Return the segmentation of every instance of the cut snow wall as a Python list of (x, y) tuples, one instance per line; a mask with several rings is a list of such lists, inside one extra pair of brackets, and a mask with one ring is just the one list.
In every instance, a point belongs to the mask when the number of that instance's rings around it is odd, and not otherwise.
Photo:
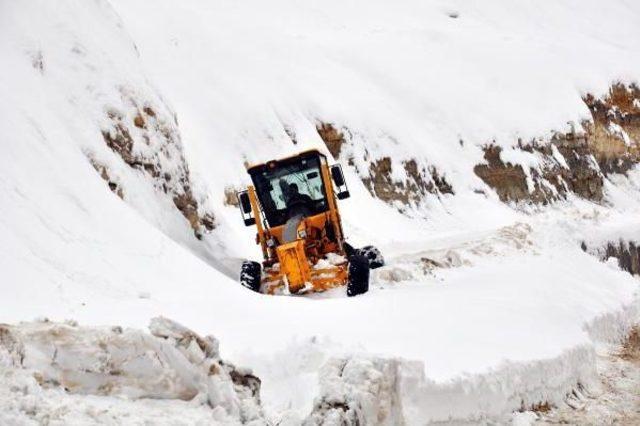
[(437, 382), (426, 379), (425, 371), (430, 367), (418, 361), (360, 356), (329, 359), (320, 370), (320, 393), (315, 401), (313, 411), (305, 421), (305, 425), (339, 424), (380, 425), (420, 425), (428, 423), (453, 421), (474, 424), (485, 421), (507, 422), (513, 412), (532, 409), (541, 405), (560, 406), (569, 398), (598, 393), (600, 384), (596, 367), (596, 354), (594, 345), (598, 343), (620, 343), (627, 337), (632, 327), (640, 321), (640, 304), (634, 303), (617, 312), (604, 315), (584, 326), (594, 344), (584, 344), (565, 351), (553, 358), (525, 362), (507, 361), (485, 373), (459, 377), (446, 382)]

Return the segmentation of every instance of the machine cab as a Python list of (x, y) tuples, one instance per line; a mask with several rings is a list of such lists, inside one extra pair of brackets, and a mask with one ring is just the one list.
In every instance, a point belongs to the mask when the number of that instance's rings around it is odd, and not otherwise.
[(326, 164), (325, 156), (317, 152), (311, 152), (307, 154), (278, 161), (271, 161), (260, 166), (254, 167), (249, 170), (261, 206), (267, 222), (270, 227), (276, 227), (282, 225), (294, 216), (313, 216), (325, 212), (329, 209), (326, 189), (322, 178), (321, 164)]
[[(329, 169), (325, 155), (316, 150), (309, 150), (294, 156), (278, 160), (274, 160), (249, 167), (248, 172), (251, 177), (259, 206), (268, 227), (277, 227), (286, 223), (291, 217), (299, 215), (307, 217), (326, 212), (331, 208), (329, 198), (335, 195), (339, 199), (343, 199), (349, 196), (340, 166), (336, 164)], [(247, 227), (255, 222), (243, 214), (251, 215), (251, 206), (248, 191), (239, 192), (240, 205)], [(329, 170), (337, 190), (331, 187), (331, 180), (326, 172)]]

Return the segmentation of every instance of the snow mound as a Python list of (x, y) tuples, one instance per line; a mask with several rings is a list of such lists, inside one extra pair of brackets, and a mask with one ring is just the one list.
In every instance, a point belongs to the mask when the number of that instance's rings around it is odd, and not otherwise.
[(310, 426), (317, 425), (371, 424), (382, 425), (396, 425), (404, 423), (397, 385), (400, 361), (392, 359), (354, 357), (352, 358), (332, 359), (325, 363), (320, 372), (320, 386), (321, 394), (316, 400), (313, 411), (303, 424)]
[[(201, 337), (184, 327), (166, 318), (158, 317), (151, 320), (151, 335), (137, 330), (115, 327), (80, 327), (72, 323), (34, 322), (0, 326), (0, 366), (4, 379), (13, 384), (9, 392), (23, 389), (22, 394), (42, 395), (43, 389), (54, 389), (72, 394), (118, 397), (133, 400), (146, 398), (190, 401), (196, 405), (206, 404), (214, 410), (218, 418), (246, 423), (261, 420), (262, 414), (259, 403), (260, 380), (247, 371), (221, 361), (218, 350), (218, 341), (212, 336)], [(5, 416), (19, 412), (28, 415), (30, 410), (17, 403)]]

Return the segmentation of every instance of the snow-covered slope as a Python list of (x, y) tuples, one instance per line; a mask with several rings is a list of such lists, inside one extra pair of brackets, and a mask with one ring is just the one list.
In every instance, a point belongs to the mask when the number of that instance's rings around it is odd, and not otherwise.
[[(628, 218), (640, 211), (637, 172), (604, 179), (605, 201), (597, 204), (573, 196), (545, 208), (509, 208), (473, 170), (484, 161), (483, 145), (493, 143), (506, 150), (503, 161), (535, 168), (543, 162), (538, 155), (508, 148), (537, 137), (547, 143), (552, 131), (567, 132), (591, 116), (582, 98), (588, 92), (602, 97), (614, 81), (637, 82), (640, 65), (640, 8), (630, 2), (535, 2), (407, 2), (392, 6), (385, 2), (216, 2), (212, 1), (29, 1), (0, 3), (0, 57), (4, 65), (0, 70), (0, 265), (2, 269), (0, 321), (13, 322), (47, 316), (58, 320), (73, 318), (83, 324), (115, 324), (144, 327), (152, 316), (165, 315), (222, 340), (224, 357), (253, 367), (263, 381), (262, 399), (270, 417), (302, 418), (336, 389), (351, 389), (331, 375), (336, 362), (352, 362), (354, 374), (380, 374), (393, 364), (399, 380), (391, 391), (403, 410), (392, 412), (411, 425), (432, 419), (493, 417), (546, 400), (559, 403), (572, 386), (592, 379), (593, 341), (619, 338), (638, 317), (637, 281), (611, 264), (603, 264), (580, 249), (580, 242), (636, 237), (625, 232), (639, 223)], [(242, 164), (269, 159), (313, 145), (329, 152), (317, 130), (324, 122), (340, 130), (344, 138), (336, 157), (346, 166), (352, 198), (342, 203), (347, 233), (354, 244), (377, 243), (390, 261), (376, 273), (370, 294), (348, 300), (340, 289), (318, 298), (268, 297), (250, 293), (235, 283), (238, 258), (259, 258), (252, 229), (243, 228), (237, 209), (225, 203), (225, 192), (248, 183)], [(388, 157), (391, 185), (411, 179), (411, 160), (427, 184), (442, 176), (453, 190), (425, 191), (413, 202), (382, 198), (374, 189), (378, 163)]]
[[(446, 205), (458, 221), (465, 220), (466, 203), (455, 201), (471, 197), (477, 209), (485, 200), (473, 191), (486, 188), (471, 170), (484, 159), (479, 146), (493, 142), (506, 146), (567, 130), (571, 121), (577, 126), (590, 115), (581, 98), (587, 92), (604, 95), (613, 81), (636, 82), (639, 12), (627, 2), (611, 2), (604, 8), (597, 2), (552, 2), (542, 7), (536, 2), (491, 1), (479, 3), (406, 1), (391, 7), (385, 2), (313, 2), (300, 5), (288, 1), (262, 2), (218, 2), (207, 4), (192, 0), (176, 4), (160, 1), (152, 9), (143, 1), (113, 2), (137, 43), (146, 69), (172, 101), (180, 117), (190, 163), (208, 182), (228, 182), (237, 172), (236, 164), (245, 159), (252, 162), (292, 151), (291, 135), (300, 145), (322, 145), (315, 128), (319, 120), (346, 129), (346, 142), (339, 157), (353, 161), (360, 175), (367, 177), (371, 163), (388, 155), (392, 161), (394, 178), (401, 181), (407, 177), (401, 161), (417, 159), (419, 165), (435, 167), (451, 184), (458, 197)], [(443, 230), (440, 203), (429, 200), (426, 215)], [(224, 168), (213, 166), (211, 159), (222, 142), (228, 162)], [(524, 163), (532, 159), (522, 156), (509, 160)]]

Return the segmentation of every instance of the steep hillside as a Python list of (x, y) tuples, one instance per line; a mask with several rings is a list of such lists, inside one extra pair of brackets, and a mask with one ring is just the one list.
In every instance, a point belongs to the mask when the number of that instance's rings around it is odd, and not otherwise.
[[(475, 4), (461, 1), (345, 2), (300, 3), (288, 0), (236, 2), (112, 0), (0, 2), (0, 58), (5, 65), (0, 70), (0, 266), (3, 272), (0, 320), (11, 324), (36, 318), (73, 319), (84, 325), (146, 326), (153, 316), (166, 316), (222, 341), (222, 358), (252, 367), (262, 381), (261, 398), (266, 422), (319, 423), (328, 418), (414, 424), (435, 420), (509, 419), (513, 411), (564, 403), (566, 394), (596, 383), (595, 346), (620, 341), (640, 318), (637, 280), (621, 268), (638, 273), (640, 175), (637, 167), (640, 138), (640, 7), (628, 1), (578, 2), (489, 1)], [(236, 283), (240, 259), (259, 259), (254, 230), (243, 226), (232, 193), (249, 183), (244, 166), (308, 148), (318, 147), (344, 166), (352, 197), (341, 204), (347, 235), (353, 244), (377, 243), (389, 264), (375, 272), (370, 293), (347, 300), (343, 288), (311, 297), (269, 297), (249, 292)]]

